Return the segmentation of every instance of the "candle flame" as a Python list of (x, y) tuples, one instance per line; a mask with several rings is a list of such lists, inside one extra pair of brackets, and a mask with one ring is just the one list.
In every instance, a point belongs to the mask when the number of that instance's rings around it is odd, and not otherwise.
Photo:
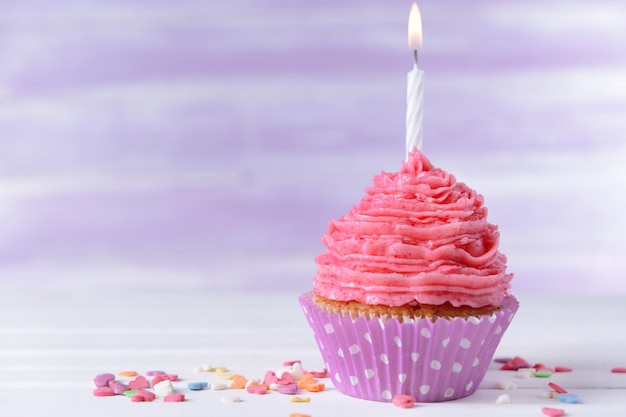
[(417, 50), (422, 48), (422, 25), (421, 14), (419, 9), (416, 3), (413, 3), (410, 13), (408, 27), (408, 43), (409, 49), (413, 50)]

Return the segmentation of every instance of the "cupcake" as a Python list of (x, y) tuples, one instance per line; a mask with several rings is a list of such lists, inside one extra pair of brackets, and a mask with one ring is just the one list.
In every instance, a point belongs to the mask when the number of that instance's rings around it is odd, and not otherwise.
[(518, 308), (518, 301), (509, 293), (512, 274), (506, 273), (506, 257), (498, 251), (499, 236), (498, 227), (487, 222), (487, 210), (482, 196), (447, 172), (433, 166), (416, 148), (397, 173), (383, 173), (373, 177), (373, 186), (365, 190), (365, 197), (345, 215), (329, 223), (328, 231), (321, 239), (327, 250), (316, 258), (318, 268), (313, 283), (313, 291), (301, 295), (299, 300), (334, 385), (345, 394), (367, 400), (390, 401), (397, 394), (411, 395), (419, 402), (434, 402), (458, 399), (472, 394), (482, 381), (498, 344)]

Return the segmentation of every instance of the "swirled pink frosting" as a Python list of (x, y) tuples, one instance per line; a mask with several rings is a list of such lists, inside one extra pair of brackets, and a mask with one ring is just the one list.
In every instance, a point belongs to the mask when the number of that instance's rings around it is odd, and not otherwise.
[(471, 307), (500, 306), (504, 297), (509, 294), (511, 275), (506, 273), (506, 257), (498, 251), (499, 237), (498, 227), (487, 222), (487, 209), (483, 204), (483, 197), (450, 174), (434, 166), (418, 151), (414, 149), (398, 173), (383, 173), (373, 177), (373, 187), (366, 189), (366, 196), (347, 214), (329, 223), (328, 232), (321, 239), (327, 250), (316, 258), (318, 269), (313, 282), (315, 293), (328, 299), (343, 301), (355, 300), (370, 305), (397, 306), (416, 303), (438, 305), (448, 302), (456, 307), (466, 305)]

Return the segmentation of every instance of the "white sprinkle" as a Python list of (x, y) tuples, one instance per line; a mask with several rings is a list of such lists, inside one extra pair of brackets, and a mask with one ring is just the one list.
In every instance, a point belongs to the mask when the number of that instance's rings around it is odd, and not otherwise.
[(511, 404), (511, 399), (510, 395), (506, 394), (501, 394), (503, 395), (498, 396), (496, 400), (496, 404)]
[(225, 403), (235, 403), (242, 402), (241, 398), (238, 396), (230, 395), (228, 396), (223, 396), (221, 397), (221, 401)]
[(227, 385), (223, 383), (211, 383), (211, 390), (223, 390), (227, 389)]
[(512, 390), (517, 388), (517, 386), (515, 383), (508, 381), (506, 381), (502, 380), (504, 381), (500, 381), (497, 385), (498, 388), (504, 390)]

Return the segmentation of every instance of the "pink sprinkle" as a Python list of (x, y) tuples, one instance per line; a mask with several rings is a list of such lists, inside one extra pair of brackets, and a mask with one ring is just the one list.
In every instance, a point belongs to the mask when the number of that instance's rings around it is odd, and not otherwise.
[(549, 384), (548, 382), (548, 386), (558, 393), (567, 393), (567, 390), (555, 383), (554, 382), (550, 382)]
[(568, 367), (560, 366), (556, 366), (554, 369), (555, 372), (572, 372), (573, 370), (572, 368)]
[(298, 392), (298, 388), (297, 384), (293, 383), (291, 384), (290, 384), (279, 387), (278, 392), (284, 394), (293, 395), (297, 393)]
[(157, 370), (151, 370), (153, 371), (149, 371), (145, 374), (148, 376), (152, 376), (163, 375), (167, 374), (163, 371)]
[(171, 381), (178, 381), (179, 379), (178, 375), (176, 374), (167, 374), (168, 379)]
[(324, 368), (323, 370), (312, 371), (308, 371), (304, 373), (310, 373), (312, 374), (314, 378), (323, 378), (327, 377), (328, 373), (327, 369)]
[(151, 382), (152, 386), (154, 387), (155, 385), (159, 383), (170, 379), (168, 375), (162, 374), (164, 375), (158, 375), (153, 378)]
[(539, 363), (532, 366), (535, 370), (536, 371), (542, 370), (546, 370), (551, 372), (555, 372), (553, 368), (550, 368), (545, 365), (541, 363)]
[(626, 373), (626, 367), (615, 367), (610, 371), (613, 373)]
[(136, 391), (135, 395), (142, 396), (146, 402), (150, 402), (154, 400), (156, 397), (157, 396), (153, 393), (149, 391), (141, 390), (136, 390)]
[(99, 397), (112, 396), (116, 395), (113, 389), (109, 387), (99, 387), (93, 390), (93, 395)]
[(416, 400), (415, 398), (409, 395), (405, 395), (400, 394), (393, 396), (392, 403), (396, 406), (402, 408), (411, 408), (413, 407)]
[(133, 380), (131, 380), (128, 384), (129, 388), (133, 389), (137, 389), (148, 388), (149, 384), (147, 380), (144, 376), (138, 376)]
[(265, 375), (263, 380), (263, 384), (268, 386), (273, 384), (278, 383), (278, 378), (273, 371), (267, 371)]
[(542, 408), (542, 413), (550, 417), (560, 417), (564, 415), (565, 411), (562, 409), (558, 409), (546, 407)]
[(247, 392), (253, 394), (262, 395), (267, 393), (267, 388), (263, 385), (251, 385), (246, 388)]
[(121, 395), (122, 394), (126, 391), (130, 389), (129, 386), (126, 385), (118, 381), (114, 380), (110, 381), (109, 382), (109, 387), (113, 390), (115, 394)]
[(171, 394), (164, 397), (163, 400), (165, 402), (181, 402), (185, 401), (185, 397), (184, 394), (179, 394)]
[(296, 363), (297, 363), (301, 364), (301, 360), (291, 360), (293, 361), (289, 361), (283, 362), (283, 366), (292, 366)]
[(283, 372), (279, 380), (278, 379), (278, 384), (284, 385), (288, 385), (294, 383), (295, 381), (292, 375), (288, 372)]
[(134, 395), (130, 397), (132, 403), (133, 402), (145, 402), (146, 400), (144, 396), (140, 395)]

